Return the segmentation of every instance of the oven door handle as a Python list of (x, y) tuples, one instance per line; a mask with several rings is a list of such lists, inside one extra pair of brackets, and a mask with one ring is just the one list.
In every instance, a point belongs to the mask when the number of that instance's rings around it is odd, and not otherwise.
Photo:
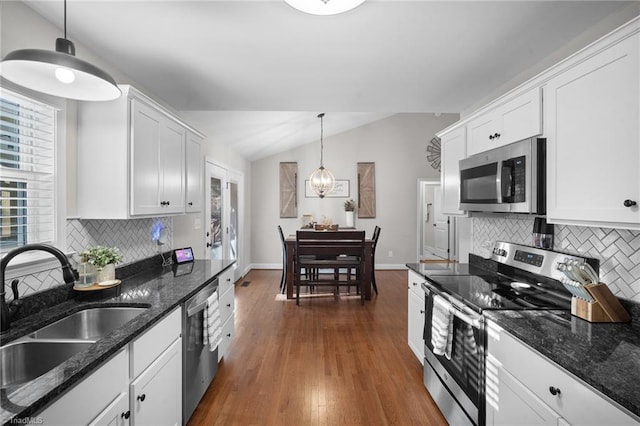
[(483, 316), (473, 317), (466, 314), (457, 308), (455, 305), (451, 304), (451, 308), (449, 310), (450, 313), (464, 322), (470, 325), (475, 328), (481, 328)]
[(450, 304), (449, 312), (453, 315), (457, 317), (464, 322), (476, 328), (480, 328), (483, 322), (483, 316), (479, 315), (474, 312), (472, 315), (465, 313), (463, 309), (452, 302), (445, 294), (440, 292), (436, 290), (425, 282), (422, 285), (422, 287), (425, 292), (426, 296), (433, 294), (437, 295), (445, 299)]

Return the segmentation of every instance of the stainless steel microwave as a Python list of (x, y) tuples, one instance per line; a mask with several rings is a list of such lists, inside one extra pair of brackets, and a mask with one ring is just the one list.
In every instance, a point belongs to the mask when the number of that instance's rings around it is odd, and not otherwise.
[(525, 213), (546, 214), (546, 139), (531, 138), (483, 152), (468, 157), (459, 161), (460, 171), (460, 209), (469, 211)]

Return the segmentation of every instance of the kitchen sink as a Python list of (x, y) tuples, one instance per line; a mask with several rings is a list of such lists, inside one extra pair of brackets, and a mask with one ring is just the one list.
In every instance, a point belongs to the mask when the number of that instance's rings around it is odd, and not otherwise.
[(9, 344), (0, 348), (0, 382), (3, 387), (25, 383), (38, 377), (70, 358), (77, 353), (86, 349), (94, 343), (90, 341), (21, 341)]
[(128, 322), (149, 308), (142, 307), (98, 307), (81, 310), (42, 328), (28, 336), (37, 339), (48, 339), (52, 338), (67, 339), (97, 340)]

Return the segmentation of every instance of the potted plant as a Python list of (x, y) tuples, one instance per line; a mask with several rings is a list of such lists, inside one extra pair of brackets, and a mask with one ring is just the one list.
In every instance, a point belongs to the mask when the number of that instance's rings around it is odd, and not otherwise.
[(115, 264), (122, 261), (123, 255), (117, 247), (112, 247), (96, 246), (88, 249), (84, 252), (86, 254), (88, 263), (93, 264), (98, 272), (97, 282), (107, 281), (115, 279)]
[(346, 218), (346, 227), (354, 227), (354, 213), (356, 205), (355, 206), (355, 202), (353, 199), (349, 199), (344, 202), (344, 207)]

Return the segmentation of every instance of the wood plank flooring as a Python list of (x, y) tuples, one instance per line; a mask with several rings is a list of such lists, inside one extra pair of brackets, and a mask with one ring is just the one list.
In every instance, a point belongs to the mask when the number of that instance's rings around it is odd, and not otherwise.
[[(276, 301), (281, 273), (276, 270), (253, 270), (236, 285), (236, 322), (235, 337), (227, 354), (220, 365), (218, 373), (190, 420), (190, 425), (447, 425), (422, 383), (422, 367), (407, 345), (407, 271), (375, 271), (380, 294), (361, 307), (359, 297), (341, 297), (338, 301), (331, 296), (303, 299), (297, 307), (294, 301)], [(250, 281), (248, 286), (241, 286), (242, 281)]]

